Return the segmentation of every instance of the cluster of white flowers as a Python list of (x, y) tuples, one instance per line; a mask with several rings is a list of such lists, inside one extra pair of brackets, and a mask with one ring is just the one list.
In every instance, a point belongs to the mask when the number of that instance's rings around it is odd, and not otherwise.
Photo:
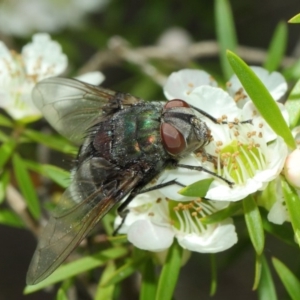
[(46, 0), (41, 1), (39, 0), (15, 0), (11, 1), (0, 1), (0, 31), (8, 35), (27, 36), (37, 31), (42, 32), (54, 32), (59, 31), (66, 27), (77, 27), (82, 25), (85, 15), (99, 9), (103, 8), (108, 1), (106, 0), (88, 0), (84, 1), (78, 0), (60, 0), (62, 1)]
[[(282, 138), (276, 135), (260, 115), (247, 95), (237, 77), (233, 76), (227, 84), (227, 92), (217, 86), (216, 82), (210, 75), (203, 71), (185, 69), (172, 74), (168, 79), (164, 89), (167, 100), (180, 99), (204, 111), (215, 118), (224, 121), (228, 124), (217, 124), (204, 116), (199, 116), (210, 128), (213, 139), (204, 149), (207, 154), (216, 158), (213, 163), (208, 160), (204, 160), (202, 155), (191, 154), (180, 161), (182, 164), (198, 166), (202, 166), (235, 184), (231, 187), (223, 180), (216, 178), (210, 186), (204, 200), (183, 196), (177, 192), (181, 189), (173, 185), (162, 188), (158, 191), (142, 194), (136, 197), (129, 205), (129, 213), (120, 231), (128, 234), (128, 239), (136, 246), (143, 249), (154, 251), (160, 251), (168, 248), (172, 243), (175, 236), (182, 248), (194, 251), (211, 253), (226, 250), (237, 242), (237, 236), (231, 218), (212, 225), (205, 225), (200, 222), (202, 218), (227, 206), (232, 201), (242, 200), (248, 195), (264, 189), (268, 183), (277, 178), (282, 170), (288, 153), (288, 149)], [(275, 100), (279, 100), (287, 91), (287, 85), (283, 77), (277, 72), (270, 73), (260, 67), (253, 67), (254, 71), (269, 90)], [(194, 182), (212, 177), (206, 173), (181, 168), (165, 170), (159, 177), (156, 184), (175, 179), (182, 184), (189, 185)], [(283, 105), (278, 104), (287, 123), (288, 115)], [(116, 226), (120, 225), (121, 219), (117, 217)], [(278, 217), (278, 211), (274, 218)]]
[[(8, 49), (4, 43), (0, 41), (0, 106), (4, 109), (16, 120), (26, 119), (33, 120), (41, 117), (40, 111), (33, 105), (31, 97), (31, 92), (35, 84), (39, 81), (46, 78), (59, 75), (66, 70), (68, 63), (67, 57), (62, 51), (61, 46), (56, 42), (52, 40), (48, 34), (35, 34), (31, 43), (24, 46), (20, 54), (14, 51)], [(99, 84), (103, 81), (104, 77), (100, 72), (93, 72), (77, 78), (92, 84)]]
[[(267, 187), (275, 189), (276, 197), (267, 203), (259, 203), (269, 210), (268, 220), (280, 224), (289, 219), (284, 203), (280, 184), (276, 184), (285, 164), (285, 175), (294, 186), (299, 187), (299, 169), (293, 164), (293, 156), (299, 156), (299, 149), (288, 156), (288, 149), (282, 138), (276, 135), (260, 115), (235, 75), (227, 84), (227, 92), (217, 86), (217, 82), (204, 71), (187, 69), (171, 74), (163, 88), (167, 100), (181, 99), (221, 121), (216, 123), (199, 112), (199, 117), (205, 122), (211, 131), (213, 139), (200, 153), (193, 153), (182, 159), (179, 163), (195, 166), (201, 166), (217, 174), (209, 188), (204, 199), (184, 196), (178, 193), (180, 187), (174, 185), (138, 195), (128, 206), (129, 213), (120, 229), (120, 233), (127, 233), (129, 241), (139, 248), (157, 252), (169, 248), (175, 238), (182, 247), (191, 251), (213, 253), (228, 249), (238, 241), (233, 222), (230, 218), (218, 223), (208, 225), (202, 223), (201, 219), (228, 206), (230, 202), (242, 200), (248, 195), (263, 190)], [(0, 41), (0, 106), (16, 120), (31, 121), (42, 117), (31, 101), (31, 91), (35, 84), (42, 79), (63, 73), (67, 67), (67, 58), (58, 43), (52, 40), (48, 34), (35, 34), (32, 42), (23, 47), (21, 54), (10, 50)], [(175, 180), (184, 185), (189, 185), (194, 182), (213, 177), (208, 173), (180, 168), (164, 170), (157, 180), (156, 184)], [(287, 85), (283, 77), (277, 72), (270, 73), (260, 67), (253, 67), (254, 71), (269, 90), (275, 100), (279, 100), (287, 92)], [(105, 77), (99, 72), (85, 74), (77, 79), (96, 85), (100, 84)], [(284, 106), (278, 103), (284, 119), (288, 122), (288, 115)], [(299, 140), (300, 131), (297, 127), (294, 131), (295, 140)], [(117, 217), (115, 223), (116, 228), (122, 223), (121, 217)], [(230, 186), (221, 177), (235, 184)]]

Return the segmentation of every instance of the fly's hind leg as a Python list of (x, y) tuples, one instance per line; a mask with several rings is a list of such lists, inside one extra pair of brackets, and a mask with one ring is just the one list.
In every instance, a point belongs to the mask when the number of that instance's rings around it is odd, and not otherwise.
[(117, 211), (122, 220), (121, 219), (121, 223), (118, 226), (113, 232), (113, 236), (115, 236), (123, 225), (129, 212), (129, 209), (127, 209), (128, 204), (139, 194), (155, 190), (171, 185), (176, 184), (180, 186), (185, 187), (186, 186), (178, 182), (175, 179), (170, 181), (153, 186), (145, 189), (141, 189), (140, 187), (135, 188), (129, 195), (125, 201), (118, 207)]

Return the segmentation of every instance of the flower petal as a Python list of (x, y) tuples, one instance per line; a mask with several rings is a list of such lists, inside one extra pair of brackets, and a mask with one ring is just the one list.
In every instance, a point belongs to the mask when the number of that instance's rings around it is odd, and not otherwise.
[(138, 248), (145, 250), (157, 252), (155, 251), (161, 251), (170, 247), (173, 242), (174, 237), (174, 233), (171, 227), (157, 226), (159, 225), (153, 224), (148, 218), (143, 220), (139, 220), (133, 223), (130, 227), (128, 231), (128, 240)]
[(178, 98), (186, 101), (187, 96), (196, 88), (200, 86), (205, 85), (216, 86), (217, 84), (215, 80), (207, 73), (205, 71), (199, 70), (188, 69), (184, 69), (177, 72), (172, 73), (168, 78), (166, 83), (164, 87), (164, 93), (167, 99), (170, 100)]
[(100, 85), (105, 79), (104, 75), (100, 72), (98, 71), (94, 71), (96, 72), (92, 72), (86, 73), (76, 77), (76, 79), (77, 79), (84, 82), (94, 85)]
[(201, 235), (198, 235), (195, 233), (184, 235), (176, 235), (179, 244), (184, 248), (193, 251), (203, 253), (214, 253), (226, 250), (233, 246), (237, 241), (237, 235), (235, 230), (235, 226), (232, 224), (232, 220), (230, 219), (218, 224), (217, 226), (213, 225), (209, 225), (205, 233)]
[(23, 47), (22, 51), (22, 55), (24, 62), (26, 71), (29, 76), (31, 76), (34, 82), (40, 81), (42, 79), (53, 76), (56, 76), (62, 73), (66, 69), (67, 65), (67, 59), (66, 55), (62, 53), (61, 45), (56, 42), (51, 40), (51, 37), (47, 34), (43, 33), (33, 35), (33, 41)]

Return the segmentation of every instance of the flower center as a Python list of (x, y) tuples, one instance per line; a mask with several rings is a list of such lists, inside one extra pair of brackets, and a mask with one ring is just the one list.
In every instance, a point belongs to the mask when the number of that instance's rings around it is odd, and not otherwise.
[(199, 198), (198, 199), (190, 202), (178, 203), (178, 201), (169, 200), (168, 203), (171, 222), (174, 227), (182, 233), (186, 234), (191, 233), (201, 234), (206, 228), (199, 219), (203, 217), (214, 212), (215, 210), (211, 204), (207, 203)]
[(242, 143), (237, 140), (233, 140), (231, 143), (220, 149), (218, 157), (218, 174), (228, 179), (233, 181), (238, 184), (244, 183), (250, 178), (254, 177), (254, 176), (258, 170), (262, 170), (266, 167), (266, 163), (265, 158), (262, 152), (259, 144), (252, 141), (246, 144)]

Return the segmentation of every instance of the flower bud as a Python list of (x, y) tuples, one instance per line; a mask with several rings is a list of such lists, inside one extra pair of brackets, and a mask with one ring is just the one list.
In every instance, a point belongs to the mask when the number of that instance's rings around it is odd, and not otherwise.
[(288, 155), (288, 156), (285, 162), (284, 171), (285, 176), (288, 182), (296, 188), (300, 189), (300, 149), (297, 149)]

